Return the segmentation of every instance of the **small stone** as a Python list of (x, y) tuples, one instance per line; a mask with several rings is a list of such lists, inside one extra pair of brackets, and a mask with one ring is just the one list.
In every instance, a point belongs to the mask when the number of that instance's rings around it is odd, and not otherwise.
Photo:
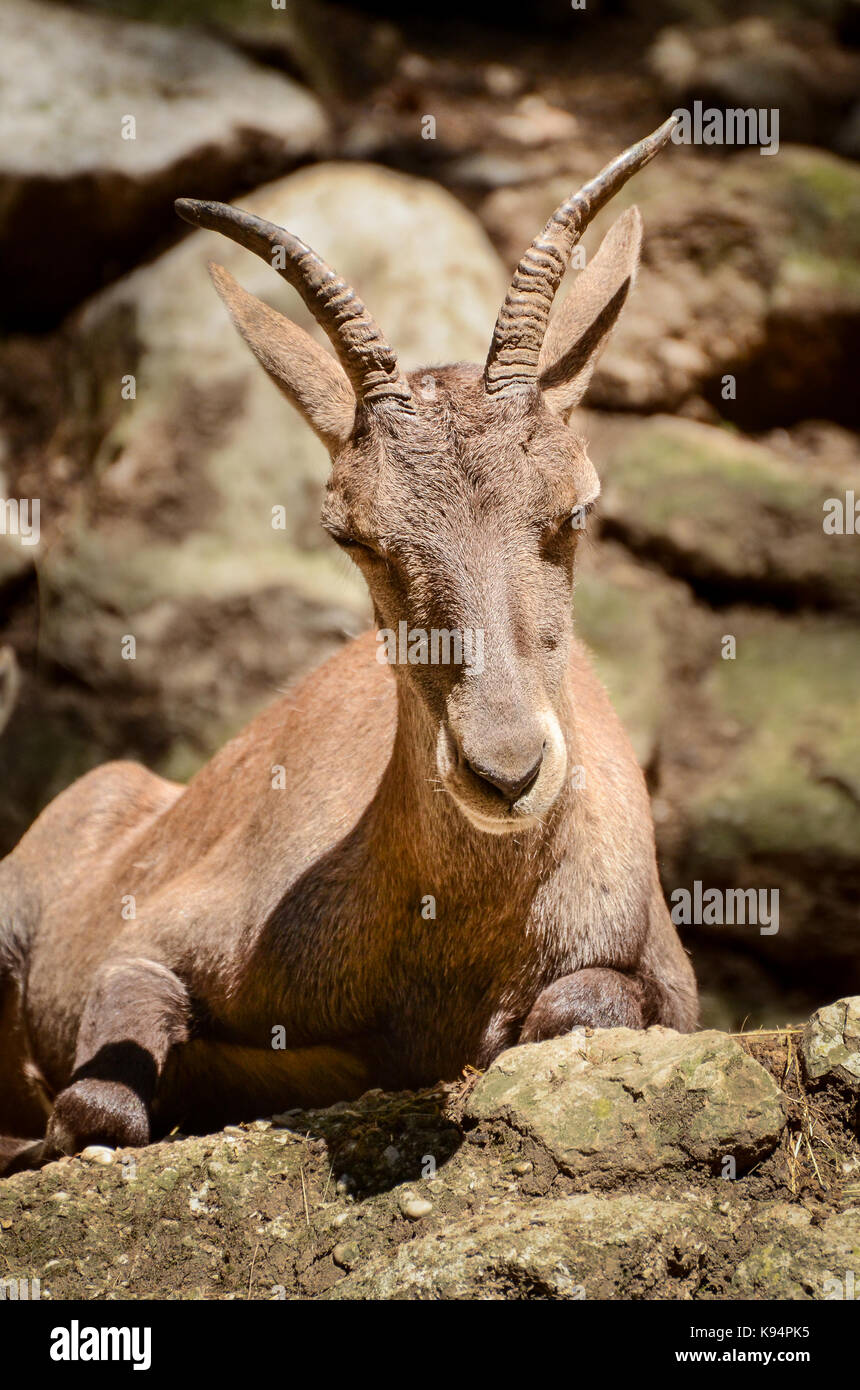
[(518, 1176), (524, 1176), (533, 1171), (533, 1162), (525, 1160), (520, 1160), (512, 1164), (512, 1172)]
[(332, 1252), (332, 1257), (335, 1264), (342, 1268), (348, 1270), (354, 1265), (358, 1258), (358, 1249), (353, 1243), (342, 1243), (335, 1246)]
[(428, 1199), (412, 1197), (401, 1202), (401, 1210), (404, 1216), (411, 1220), (419, 1220), (431, 1213), (433, 1209), (433, 1205)]
[(801, 1047), (807, 1079), (818, 1081), (831, 1075), (855, 1088), (860, 1087), (860, 995), (842, 999), (817, 1011), (807, 1024), (802, 1035)]
[(107, 1165), (112, 1164), (115, 1160), (115, 1150), (103, 1145), (91, 1145), (82, 1150), (79, 1156), (82, 1161), (91, 1162), (103, 1165)]

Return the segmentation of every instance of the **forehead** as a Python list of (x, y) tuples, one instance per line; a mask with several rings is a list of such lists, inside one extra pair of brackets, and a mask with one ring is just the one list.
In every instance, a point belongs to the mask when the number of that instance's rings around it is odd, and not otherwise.
[(479, 366), (450, 366), (415, 371), (409, 378), (418, 409), (415, 416), (387, 414), (368, 423), (366, 434), (357, 437), (337, 462), (332, 481), (348, 501), (390, 514), (417, 501), (433, 512), (464, 508), (483, 513), (500, 511), (509, 517), (562, 510), (595, 490), (595, 474), (586, 454), (584, 441), (548, 410), (538, 392), (505, 398), (487, 395)]

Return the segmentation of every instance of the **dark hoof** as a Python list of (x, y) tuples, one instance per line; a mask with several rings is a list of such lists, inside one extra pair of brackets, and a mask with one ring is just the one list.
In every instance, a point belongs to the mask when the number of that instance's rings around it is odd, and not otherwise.
[(75, 1082), (57, 1097), (48, 1125), (46, 1139), (59, 1154), (75, 1154), (92, 1143), (111, 1147), (140, 1147), (150, 1142), (150, 1124), (146, 1105), (134, 1091), (120, 1083), (87, 1078)]
[(519, 1040), (524, 1043), (556, 1037), (580, 1026), (599, 1028), (622, 1027), (640, 1029), (655, 1021), (654, 1010), (647, 1007), (646, 991), (638, 979), (606, 968), (588, 968), (560, 978), (541, 993), (523, 1025)]

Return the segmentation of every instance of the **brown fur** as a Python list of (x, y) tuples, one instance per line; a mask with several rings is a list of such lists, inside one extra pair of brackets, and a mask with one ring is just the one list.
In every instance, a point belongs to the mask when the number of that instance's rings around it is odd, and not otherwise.
[[(281, 335), (225, 272), (218, 285), (249, 344), (332, 449), (333, 467), (322, 519), (364, 572), (381, 628), (480, 629), (485, 633), (484, 671), (453, 665), (381, 665), (374, 632), (353, 641), (220, 751), (185, 789), (130, 763), (109, 764), (87, 775), (51, 803), (0, 869), (0, 1059), (0, 1129), (39, 1141), (45, 1123), (36, 1090), (54, 1099), (45, 1141), (5, 1148), (9, 1169), (93, 1142), (141, 1144), (170, 1125), (204, 1126), (355, 1095), (370, 1086), (415, 1087), (456, 1075), (467, 1062), (484, 1067), (503, 1047), (584, 1024), (695, 1027), (696, 985), (660, 892), (647, 790), (625, 734), (572, 631), (573, 509), (593, 503), (599, 484), (582, 442), (565, 423), (632, 283), (640, 242), (635, 209), (617, 224), (576, 301), (563, 309), (569, 359), (570, 388), (556, 331), (545, 386), (491, 397), (478, 367), (426, 369), (410, 378), (416, 409), (363, 405), (334, 359), (314, 378), (318, 349), (294, 353), (297, 330)], [(285, 789), (271, 784), (277, 766), (288, 769)], [(133, 921), (121, 916), (129, 894), (137, 906)], [(418, 387), (430, 374), (436, 386), (429, 399)], [(574, 785), (573, 766), (585, 769), (585, 786)]]

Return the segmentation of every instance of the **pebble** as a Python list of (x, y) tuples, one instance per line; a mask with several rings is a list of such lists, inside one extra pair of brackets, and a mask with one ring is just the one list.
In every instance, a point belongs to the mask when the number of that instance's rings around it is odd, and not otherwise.
[(332, 1257), (335, 1263), (340, 1267), (349, 1270), (358, 1258), (358, 1249), (354, 1244), (348, 1243), (343, 1243), (335, 1246), (332, 1252)]
[(512, 1164), (512, 1172), (519, 1176), (524, 1176), (533, 1171), (533, 1162), (525, 1160), (521, 1160)]
[(112, 1164), (115, 1160), (115, 1150), (102, 1145), (90, 1145), (83, 1149), (79, 1156), (84, 1161), (105, 1165)]
[(433, 1209), (432, 1203), (426, 1199), (413, 1197), (402, 1202), (401, 1207), (402, 1213), (411, 1220), (418, 1220), (430, 1214)]

